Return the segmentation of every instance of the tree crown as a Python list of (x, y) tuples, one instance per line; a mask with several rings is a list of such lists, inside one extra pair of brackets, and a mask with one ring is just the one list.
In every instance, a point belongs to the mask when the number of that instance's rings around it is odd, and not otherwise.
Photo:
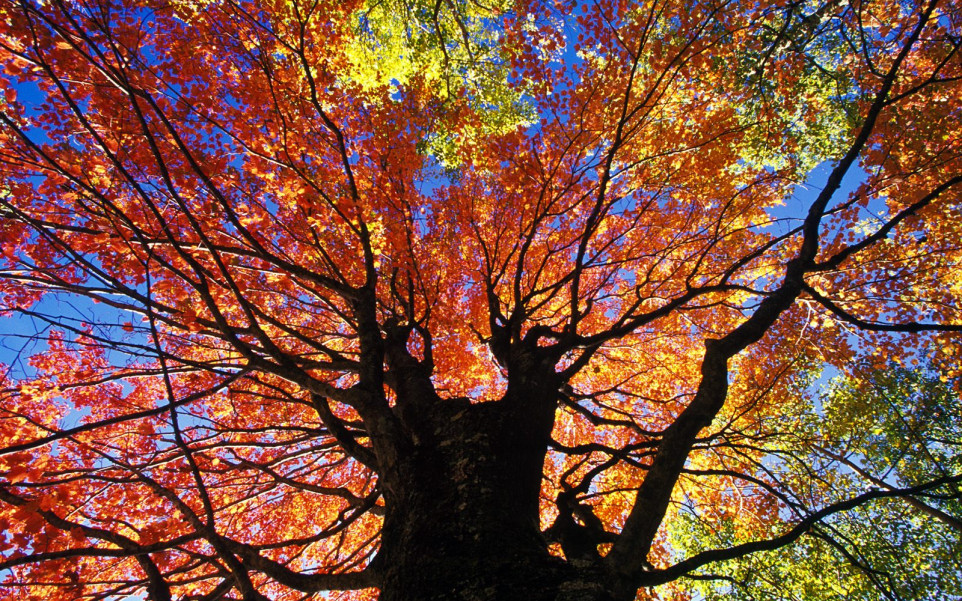
[[(611, 599), (643, 598), (661, 584), (680, 595), (709, 576), (736, 584), (759, 557), (802, 539), (791, 552), (861, 567), (874, 589), (906, 590), (876, 575), (894, 560), (851, 552), (862, 539), (842, 520), (884, 498), (909, 503), (882, 515), (898, 529), (900, 510), (950, 532), (959, 530), (959, 432), (930, 400), (958, 403), (960, 309), (959, 187), (962, 182), (960, 8), (940, 2), (548, 2), (228, 0), (70, 3), (4, 0), (0, 6), (0, 86), (0, 310), (17, 321), (2, 385), (0, 519), (4, 532), (5, 594), (57, 598), (301, 599), (330, 589), (361, 598), (391, 582), (395, 529), (428, 496), (504, 509), (492, 486), (517, 499), (518, 525), (568, 569), (566, 578), (604, 588)], [(819, 397), (819, 373), (841, 378), (830, 403)]]

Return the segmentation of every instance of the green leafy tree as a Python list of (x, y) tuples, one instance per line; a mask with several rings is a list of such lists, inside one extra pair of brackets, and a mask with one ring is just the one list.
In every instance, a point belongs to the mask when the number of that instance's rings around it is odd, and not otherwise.
[[(449, 169), (459, 166), (483, 138), (495, 134), (503, 134), (534, 122), (535, 113), (524, 98), (524, 86), (510, 85), (510, 58), (501, 42), (502, 30), (494, 25), (513, 7), (508, 0), (494, 0), (482, 3), (469, 0), (367, 0), (356, 13), (355, 39), (344, 51), (349, 64), (345, 75), (352, 83), (367, 91), (386, 89), (393, 95), (416, 80), (432, 89), (436, 101), (459, 112), (461, 119), (441, 120), (425, 133), (420, 147)], [(460, 100), (468, 110), (457, 109)]]
[[(705, 598), (783, 599), (787, 600), (857, 599), (864, 600), (952, 599), (962, 596), (962, 518), (959, 483), (907, 495), (884, 497), (836, 515), (811, 528), (795, 545), (744, 559), (716, 571), (712, 579), (695, 587)], [(807, 468), (817, 470), (829, 490), (863, 490), (869, 495), (913, 487), (937, 477), (958, 473), (962, 466), (962, 407), (957, 382), (946, 381), (936, 371), (894, 367), (857, 370), (858, 376), (835, 378), (818, 412), (806, 407), (807, 425), (798, 440), (810, 439)], [(697, 537), (730, 537), (732, 533), (700, 530)], [(803, 502), (801, 490), (795, 502)], [(688, 519), (690, 529), (698, 524)]]

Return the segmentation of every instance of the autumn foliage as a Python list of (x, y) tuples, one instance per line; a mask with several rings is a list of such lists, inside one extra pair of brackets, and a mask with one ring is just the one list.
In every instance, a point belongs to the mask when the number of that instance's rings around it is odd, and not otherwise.
[[(624, 600), (734, 594), (762, 585), (766, 569), (788, 582), (814, 557), (845, 572), (806, 598), (898, 589), (879, 545), (853, 522), (926, 520), (933, 537), (961, 531), (962, 434), (952, 421), (962, 367), (962, 8), (955, 2), (504, 0), (126, 0), (0, 0), (0, 310), (4, 314), (0, 412), (0, 598), (9, 599), (424, 599)], [(932, 567), (918, 566), (907, 577), (931, 577)]]

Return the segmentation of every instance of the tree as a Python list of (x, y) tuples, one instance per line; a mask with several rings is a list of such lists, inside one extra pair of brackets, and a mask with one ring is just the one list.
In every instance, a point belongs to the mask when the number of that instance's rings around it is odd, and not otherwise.
[[(6, 598), (195, 600), (347, 598), (599, 601), (688, 595), (693, 582), (725, 577), (742, 562), (820, 536), (850, 559), (852, 538), (826, 536), (844, 519), (882, 510), (887, 499), (908, 499), (948, 513), (960, 495), (958, 463), (908, 464), (895, 480), (850, 455), (884, 404), (871, 395), (829, 411), (818, 400), (817, 374), (831, 367), (858, 384), (891, 362), (925, 361), (959, 393), (960, 260), (962, 9), (952, 2), (545, 2), (242, 0), (3, 0), (0, 48), (3, 62), (0, 307), (14, 323), (2, 389), (1, 515)], [(867, 443), (856, 451), (883, 462), (894, 452)]]
[[(956, 485), (926, 490), (923, 495), (894, 497), (838, 514), (817, 525), (811, 535), (785, 551), (748, 556), (719, 568), (725, 577), (698, 583), (704, 598), (741, 597), (759, 599), (950, 599), (962, 595), (960, 541), (962, 511)], [(868, 369), (858, 377), (838, 378), (829, 389), (821, 416), (810, 412), (802, 423), (800, 436), (817, 441), (813, 444), (783, 443), (783, 454), (804, 447), (811, 454), (798, 463), (836, 462), (835, 477), (864, 482), (881, 491), (916, 485), (936, 476), (957, 473), (962, 455), (962, 437), (956, 417), (960, 412), (960, 396), (931, 371), (893, 366), (883, 370)], [(674, 523), (684, 537), (693, 535), (684, 528), (700, 528), (700, 537), (715, 537), (713, 547), (731, 543), (688, 517)], [(868, 427), (861, 422), (869, 414), (872, 419)]]

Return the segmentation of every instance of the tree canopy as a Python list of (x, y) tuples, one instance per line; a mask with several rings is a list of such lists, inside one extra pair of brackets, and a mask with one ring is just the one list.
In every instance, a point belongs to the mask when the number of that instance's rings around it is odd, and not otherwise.
[(900, 599), (960, 596), (962, 320), (962, 6), (945, 1), (522, 0), (0, 0), (0, 309), (4, 338), (0, 355), (0, 598), (290, 601), (312, 599), (596, 601), (671, 598)]

